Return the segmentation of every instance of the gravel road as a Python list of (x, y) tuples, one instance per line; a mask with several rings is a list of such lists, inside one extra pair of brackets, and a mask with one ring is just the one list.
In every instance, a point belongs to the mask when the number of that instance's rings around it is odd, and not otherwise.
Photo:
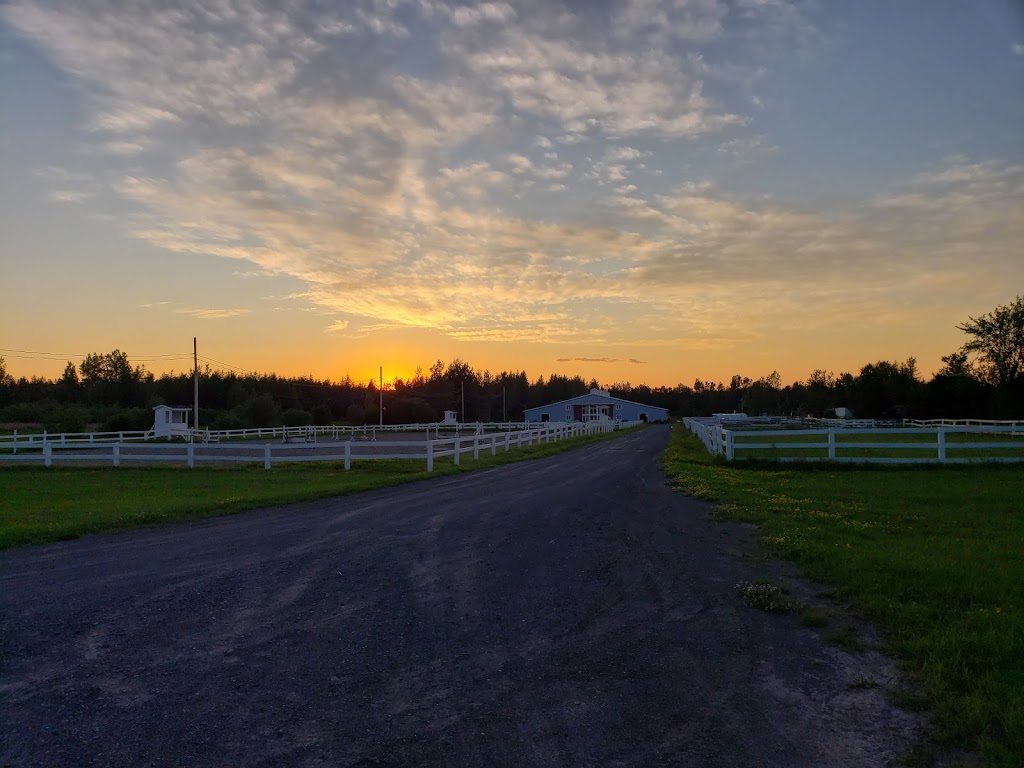
[(669, 429), (654, 427), (559, 456), (354, 496), (0, 553), (0, 766), (786, 766), (882, 766), (907, 746), (919, 726), (913, 717), (887, 706), (881, 691), (853, 686), (867, 661), (825, 644), (792, 618), (751, 610), (736, 597), (734, 585), (752, 575), (736, 552), (750, 537), (743, 527), (710, 521), (706, 506), (669, 489), (659, 466)]

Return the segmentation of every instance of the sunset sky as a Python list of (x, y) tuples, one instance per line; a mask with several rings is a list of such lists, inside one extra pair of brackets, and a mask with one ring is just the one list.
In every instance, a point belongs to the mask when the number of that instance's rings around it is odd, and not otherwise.
[(11, 0), (0, 6), (0, 350), (12, 375), (58, 376), (66, 361), (117, 348), (155, 372), (190, 368), (193, 335), (203, 356), (243, 370), (368, 379), (383, 365), (386, 379), (458, 357), (481, 369), (573, 374), (656, 386), (780, 371), (786, 384), (820, 368), (840, 373), (878, 360), (917, 357), (926, 376), (966, 339), (955, 325), (1024, 294), (1024, 5), (1016, 0), (867, 0), (800, 2), (781, 0), (554, 0), (463, 4), (444, 0), (107, 1)]

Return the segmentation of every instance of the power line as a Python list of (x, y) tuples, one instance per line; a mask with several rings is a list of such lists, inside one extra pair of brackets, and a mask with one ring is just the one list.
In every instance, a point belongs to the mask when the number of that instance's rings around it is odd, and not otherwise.
[[(0, 352), (6, 356), (17, 357), (21, 359), (36, 359), (55, 360), (71, 358), (83, 358), (93, 355), (106, 353), (55, 352), (47, 351), (0, 348)], [(128, 352), (123, 352), (130, 360), (143, 361), (173, 360), (186, 359), (191, 356), (186, 352), (135, 354)]]

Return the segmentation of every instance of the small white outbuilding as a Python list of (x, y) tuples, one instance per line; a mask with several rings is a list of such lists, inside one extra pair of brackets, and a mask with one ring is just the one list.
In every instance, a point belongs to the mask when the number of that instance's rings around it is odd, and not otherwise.
[(163, 405), (154, 407), (154, 424), (152, 429), (155, 437), (163, 437), (167, 438), (176, 437), (187, 437), (189, 433), (189, 414), (193, 410), (189, 407), (179, 407)]

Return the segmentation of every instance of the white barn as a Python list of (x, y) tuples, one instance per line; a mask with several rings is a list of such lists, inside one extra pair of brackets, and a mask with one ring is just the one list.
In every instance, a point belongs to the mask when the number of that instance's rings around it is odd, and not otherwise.
[(187, 437), (189, 433), (189, 415), (193, 409), (189, 407), (179, 407), (163, 405), (154, 407), (154, 424), (152, 429), (155, 437)]
[(592, 388), (588, 394), (543, 406), (525, 409), (525, 422), (536, 422), (577, 421), (581, 422), (600, 421), (634, 421), (657, 422), (668, 420), (668, 409), (639, 403), (611, 396), (607, 391)]

